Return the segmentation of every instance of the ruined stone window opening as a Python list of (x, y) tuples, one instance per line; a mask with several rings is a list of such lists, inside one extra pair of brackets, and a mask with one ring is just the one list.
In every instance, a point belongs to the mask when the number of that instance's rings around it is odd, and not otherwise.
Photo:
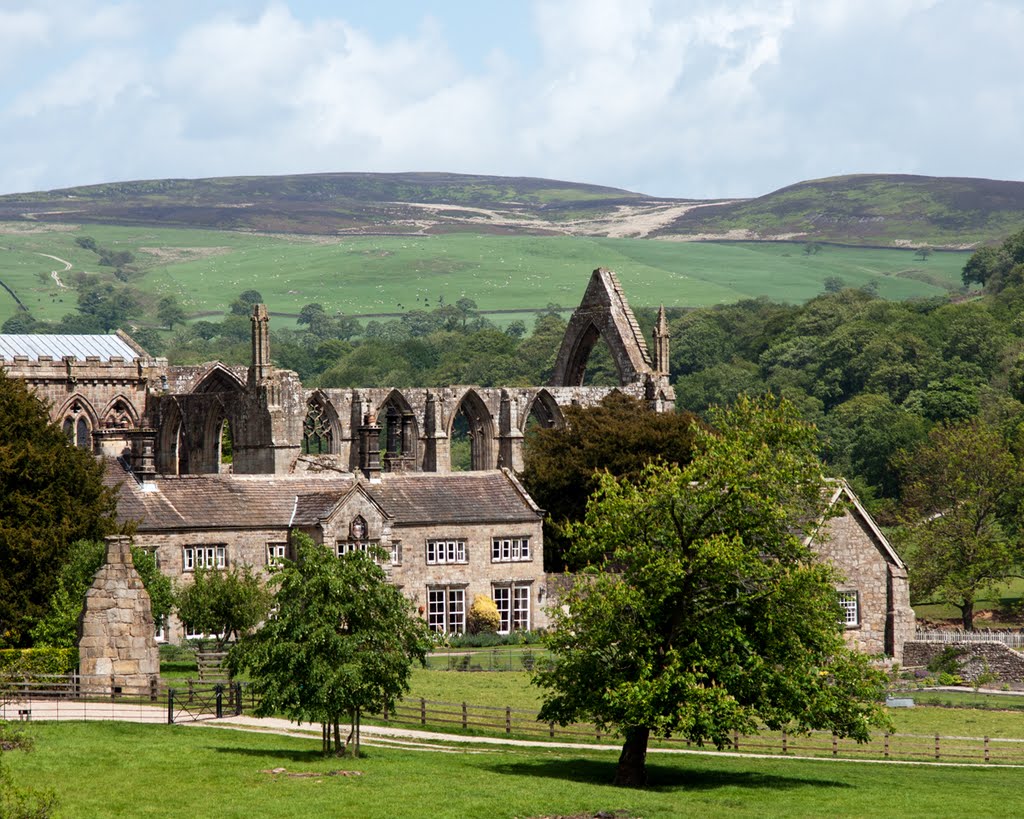
[(450, 435), (450, 461), (452, 471), (475, 471), (493, 469), (496, 463), (493, 454), (494, 433), (493, 422), (485, 404), (475, 392), (469, 391), (461, 401), (451, 423)]
[(416, 470), (418, 432), (414, 412), (407, 406), (403, 406), (401, 402), (393, 393), (385, 403), (378, 415), (377, 422), (381, 429), (380, 436), (380, 450), (383, 470), (387, 472), (407, 472)]
[(218, 450), (219, 454), (218, 461), (220, 472), (230, 472), (233, 461), (233, 438), (231, 426), (229, 419), (225, 418), (220, 425), (220, 433), (218, 445)]
[(516, 538), (492, 538), (492, 553), (491, 558), (492, 562), (523, 562), (532, 560), (529, 538), (523, 537)]
[(435, 632), (453, 634), (461, 634), (465, 632), (465, 587), (456, 588), (447, 586), (440, 587), (428, 587), (427, 593), (428, 603), (428, 627)]
[(530, 629), (530, 584), (508, 584), (506, 585), (493, 585), (492, 590), (492, 599), (494, 600), (500, 616), (499, 633), (506, 634), (512, 631), (525, 631)]
[(183, 556), (182, 567), (184, 572), (194, 571), (198, 569), (223, 569), (227, 568), (226, 545), (183, 546)]
[(855, 590), (838, 591), (838, 601), (843, 614), (841, 623), (847, 628), (854, 628), (859, 627), (860, 623), (859, 612), (859, 592)]
[(302, 453), (311, 455), (332, 454), (334, 450), (334, 436), (326, 407), (318, 401), (313, 400), (308, 403), (307, 413), (303, 424)]
[(465, 540), (427, 540), (426, 545), (426, 561), (428, 565), (459, 564), (464, 564), (468, 562), (467, 551)]

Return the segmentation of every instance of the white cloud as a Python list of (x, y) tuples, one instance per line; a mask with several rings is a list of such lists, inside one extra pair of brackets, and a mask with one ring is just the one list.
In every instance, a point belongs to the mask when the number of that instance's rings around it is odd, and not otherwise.
[[(0, 92), (0, 127), (9, 161), (0, 170), (0, 191), (123, 178), (344, 170), (442, 170), (565, 178), (676, 196), (755, 195), (805, 178), (860, 171), (893, 171), (1024, 178), (1019, 146), (1024, 140), (1024, 51), (1024, 9), (1013, 0), (985, 0), (972, 4), (933, 0), (538, 0), (527, 10), (533, 41), (513, 44), (496, 31), (453, 24), (459, 7), (438, 2), (412, 18), (362, 27), (339, 5), (301, 0), (256, 5), (246, 2), (110, 3), (103, 0), (28, 0), (0, 13), (0, 60), (11, 79)], [(470, 57), (459, 38), (492, 36), (490, 49), (475, 41)], [(363, 22), (375, 9), (360, 7)]]

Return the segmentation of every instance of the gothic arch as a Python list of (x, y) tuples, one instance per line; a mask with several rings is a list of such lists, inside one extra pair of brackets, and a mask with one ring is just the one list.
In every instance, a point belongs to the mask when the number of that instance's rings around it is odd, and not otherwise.
[(470, 388), (463, 395), (448, 421), (447, 434), (451, 442), (457, 419), (460, 412), (468, 423), (468, 433), (471, 450), (471, 469), (475, 471), (496, 468), (497, 460), (495, 441), (496, 433), (495, 421), (489, 409), (475, 389)]
[(222, 400), (216, 400), (208, 409), (203, 427), (200, 446), (200, 472), (216, 473), (222, 471), (223, 458), (222, 445), (225, 424), (227, 425), (233, 441), (237, 441), (240, 429), (239, 425)]
[(109, 401), (102, 413), (102, 427), (112, 429), (137, 427), (139, 423), (139, 416), (129, 398), (123, 394), (119, 394)]
[(374, 416), (381, 429), (381, 442), (380, 449), (382, 464), (385, 471), (415, 471), (417, 462), (419, 435), (419, 425), (412, 407), (398, 388), (392, 390), (378, 408)]
[(99, 418), (92, 404), (81, 394), (76, 393), (67, 399), (56, 415), (68, 440), (76, 446), (83, 449), (92, 449), (91, 432), (99, 427)]
[(220, 363), (216, 363), (199, 379), (191, 391), (192, 394), (201, 394), (227, 392), (242, 392), (245, 386), (241, 380)]
[(175, 475), (187, 473), (189, 460), (184, 439), (184, 421), (181, 410), (176, 400), (170, 400), (163, 405), (166, 409), (161, 421), (157, 438), (157, 469), (159, 473)]
[(328, 396), (319, 389), (309, 396), (306, 405), (306, 413), (303, 422), (301, 450), (303, 454), (338, 454), (342, 433), (342, 429), (339, 416)]
[(617, 369), (621, 385), (643, 382), (644, 376), (654, 373), (643, 335), (614, 273), (602, 267), (592, 272), (591, 280), (580, 304), (571, 317), (557, 357), (551, 384), (555, 386), (581, 386), (589, 357), (598, 339), (602, 338), (608, 346)]
[(533, 399), (523, 417), (520, 431), (525, 433), (532, 417), (540, 428), (560, 428), (565, 426), (565, 420), (561, 409), (554, 398), (548, 390), (542, 388)]

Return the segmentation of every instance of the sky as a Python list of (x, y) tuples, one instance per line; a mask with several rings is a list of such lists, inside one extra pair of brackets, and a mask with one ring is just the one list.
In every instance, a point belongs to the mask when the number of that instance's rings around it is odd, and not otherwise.
[(539, 177), (605, 185), (669, 198), (757, 197), (798, 181), (852, 173), (903, 173), (1024, 180), (1024, 0), (346, 0), (136, 0), (0, 0), (0, 194), (136, 179), (354, 171), (385, 172), (429, 171)]

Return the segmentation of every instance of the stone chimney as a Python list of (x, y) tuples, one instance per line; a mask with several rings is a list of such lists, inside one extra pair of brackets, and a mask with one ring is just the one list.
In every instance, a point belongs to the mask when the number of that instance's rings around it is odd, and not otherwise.
[(87, 594), (79, 624), (79, 671), (83, 693), (140, 695), (150, 693), (152, 682), (159, 678), (159, 658), (150, 598), (133, 563), (129, 537), (119, 535), (107, 537), (107, 562), (98, 570)]

